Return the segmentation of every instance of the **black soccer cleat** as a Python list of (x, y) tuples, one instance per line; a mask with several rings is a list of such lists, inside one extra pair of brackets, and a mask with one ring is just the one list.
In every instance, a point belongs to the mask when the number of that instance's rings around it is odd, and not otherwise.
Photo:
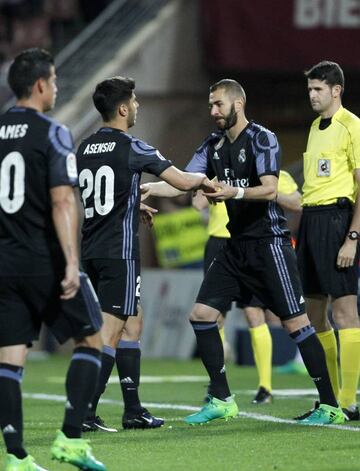
[(310, 416), (314, 411), (320, 407), (320, 403), (319, 401), (315, 401), (314, 407), (305, 413), (301, 415), (294, 417), (293, 420), (300, 421)]
[(122, 425), (124, 429), (149, 429), (158, 428), (164, 425), (164, 419), (153, 416), (151, 414), (147, 409), (143, 408), (137, 413), (125, 412), (122, 419)]
[(273, 397), (271, 393), (265, 388), (261, 386), (260, 385), (259, 391), (258, 389), (257, 393), (252, 401), (252, 404), (268, 404), (273, 402)]
[(342, 408), (342, 410), (345, 416), (346, 421), (359, 421), (360, 419), (360, 415), (359, 408), (356, 406), (352, 406), (349, 408)]
[(117, 429), (107, 426), (102, 419), (98, 416), (94, 417), (96, 418), (86, 419), (82, 425), (82, 432), (94, 432), (98, 431), (114, 433), (119, 431)]

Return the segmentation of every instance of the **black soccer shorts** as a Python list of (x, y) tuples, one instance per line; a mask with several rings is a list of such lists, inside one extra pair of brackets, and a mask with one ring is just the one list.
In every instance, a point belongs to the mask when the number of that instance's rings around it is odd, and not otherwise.
[(82, 261), (84, 270), (88, 274), (98, 296), (102, 311), (116, 316), (137, 316), (137, 308), (140, 298), (140, 286), (141, 282), (140, 271), (140, 260), (110, 259), (88, 259)]
[(198, 295), (196, 302), (210, 306), (221, 312), (231, 301), (235, 300), (242, 305), (247, 306), (251, 303), (252, 297), (256, 296), (263, 304), (283, 320), (289, 319), (305, 313), (305, 305), (302, 288), (298, 271), (295, 253), (288, 239), (278, 238), (274, 239), (263, 239), (242, 241), (234, 239), (229, 239), (224, 250), (220, 251), (206, 274)]
[[(224, 248), (226, 244), (227, 238), (210, 236), (205, 246), (204, 259), (204, 275), (207, 272), (211, 264), (218, 253)], [(226, 306), (225, 306), (223, 311), (221, 311), (224, 316), (226, 316), (227, 312), (231, 310), (231, 302)]]
[(100, 330), (102, 323), (102, 317), (100, 307), (95, 293), (86, 274), (80, 273), (80, 289), (74, 298), (67, 300), (60, 300), (61, 288), (60, 284), (62, 277), (59, 273), (39, 276), (15, 277), (0, 276), (0, 347), (14, 345), (30, 345), (33, 341), (38, 339), (41, 326), (43, 322), (47, 325), (59, 342), (63, 343), (70, 338), (80, 339), (94, 334)]
[(330, 295), (334, 298), (350, 295), (357, 295), (358, 289), (358, 278), (359, 246), (358, 248), (353, 266), (346, 268), (337, 268), (336, 262), (339, 251), (346, 239), (352, 219), (352, 210), (350, 206), (340, 207), (335, 204), (323, 206), (304, 207), (296, 247), (299, 270), (305, 295), (310, 296), (316, 294)]

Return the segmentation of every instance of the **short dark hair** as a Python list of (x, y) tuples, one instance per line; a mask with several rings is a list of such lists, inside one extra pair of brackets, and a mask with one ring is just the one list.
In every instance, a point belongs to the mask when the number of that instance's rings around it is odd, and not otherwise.
[(135, 88), (135, 82), (132, 78), (118, 76), (109, 78), (97, 84), (97, 85), (93, 94), (93, 101), (96, 108), (101, 115), (104, 121), (107, 122), (115, 117), (118, 106), (122, 103), (128, 103), (132, 96)]
[(220, 88), (223, 88), (229, 94), (234, 98), (242, 97), (246, 102), (246, 95), (244, 90), (242, 86), (236, 81), (232, 79), (223, 79), (219, 81), (210, 86), (210, 91), (211, 93)]
[(9, 69), (8, 76), (8, 84), (18, 99), (30, 97), (33, 86), (37, 80), (41, 78), (47, 80), (51, 74), (51, 68), (54, 64), (54, 60), (51, 54), (46, 50), (39, 48), (32, 48), (23, 51), (18, 55), (16, 56)]
[(308, 70), (304, 73), (307, 78), (311, 80), (317, 79), (318, 80), (324, 81), (331, 86), (340, 85), (343, 93), (344, 89), (345, 81), (343, 71), (339, 65), (339, 64), (330, 61), (324, 60), (315, 65)]

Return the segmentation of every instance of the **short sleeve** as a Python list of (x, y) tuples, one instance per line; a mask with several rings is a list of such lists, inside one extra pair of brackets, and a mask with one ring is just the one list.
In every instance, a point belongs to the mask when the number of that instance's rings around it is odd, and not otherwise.
[(360, 169), (360, 119), (357, 119), (352, 122), (350, 135), (349, 154), (351, 165), (353, 169)]
[(278, 192), (284, 194), (289, 195), (293, 193), (298, 190), (298, 186), (297, 184), (291, 175), (287, 172), (283, 170), (280, 170), (278, 186)]
[(210, 146), (216, 143), (223, 136), (218, 133), (211, 133), (203, 142), (198, 148), (195, 152), (192, 158), (187, 165), (185, 169), (186, 172), (197, 172), (205, 174), (210, 178), (212, 178), (215, 176), (212, 170), (208, 164), (208, 157)]
[(257, 172), (259, 177), (266, 175), (279, 175), (280, 169), (281, 152), (279, 144), (275, 134), (268, 130), (264, 129), (255, 134), (252, 142), (253, 150), (256, 160), (256, 164)]
[(76, 157), (74, 151), (74, 145), (71, 133), (66, 127), (55, 122), (52, 122), (49, 129), (48, 139), (49, 139), (48, 157), (49, 179), (49, 184), (50, 188), (63, 185), (68, 185), (73, 186), (77, 185), (78, 179), (76, 160)]
[(160, 152), (157, 149), (138, 139), (133, 138), (130, 145), (130, 157), (129, 161), (131, 169), (140, 172), (144, 171), (145, 172), (158, 176), (164, 171), (171, 166), (172, 166), (172, 162), (164, 158)]

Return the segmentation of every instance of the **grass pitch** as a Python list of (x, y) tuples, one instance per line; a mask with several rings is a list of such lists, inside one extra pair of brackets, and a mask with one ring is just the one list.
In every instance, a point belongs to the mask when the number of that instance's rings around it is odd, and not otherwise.
[[(360, 445), (360, 423), (355, 422), (341, 426), (314, 427), (297, 425), (288, 420), (310, 408), (314, 399), (313, 384), (307, 377), (301, 376), (273, 374), (273, 382), (275, 401), (272, 405), (256, 406), (250, 403), (257, 385), (256, 369), (227, 365), (228, 376), (232, 391), (235, 392), (240, 411), (239, 418), (227, 422), (215, 421), (204, 426), (192, 427), (183, 423), (182, 418), (200, 406), (206, 390), (207, 381), (204, 369), (198, 360), (184, 362), (156, 360), (143, 360), (142, 373), (141, 400), (153, 414), (164, 417), (167, 423), (161, 429), (125, 431), (120, 427), (122, 408), (120, 389), (115, 377), (110, 383), (98, 411), (106, 423), (119, 428), (117, 434), (97, 433), (87, 434), (91, 441), (96, 457), (106, 464), (108, 471), (166, 471), (170, 470), (187, 471), (254, 471), (258, 470), (297, 471), (347, 471), (359, 469)], [(49, 451), (55, 430), (61, 426), (64, 404), (64, 379), (69, 358), (62, 356), (54, 356), (44, 361), (28, 361), (23, 385), (25, 432), (26, 447), (40, 465), (52, 471), (69, 471), (76, 468), (65, 464), (54, 463), (50, 460)], [(1, 442), (0, 451), (0, 470), (5, 452)]]

